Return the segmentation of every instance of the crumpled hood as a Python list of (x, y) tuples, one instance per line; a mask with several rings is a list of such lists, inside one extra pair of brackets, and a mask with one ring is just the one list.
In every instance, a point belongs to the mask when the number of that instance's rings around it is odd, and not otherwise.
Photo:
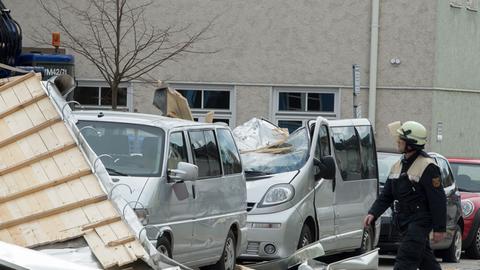
[(258, 203), (263, 197), (269, 188), (275, 184), (290, 183), (293, 178), (297, 175), (298, 171), (291, 171), (293, 172), (288, 172), (270, 175), (257, 177), (248, 178), (247, 185), (247, 202), (254, 203)]

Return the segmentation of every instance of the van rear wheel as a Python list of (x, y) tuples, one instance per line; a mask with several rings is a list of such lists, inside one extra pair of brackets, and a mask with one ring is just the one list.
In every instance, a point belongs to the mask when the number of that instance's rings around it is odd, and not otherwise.
[(443, 262), (451, 262), (456, 263), (460, 262), (462, 249), (462, 231), (459, 225), (456, 225), (456, 229), (454, 233), (453, 241), (448, 249), (443, 251), (442, 254), (442, 258)]
[(297, 248), (298, 249), (302, 248), (312, 243), (313, 241), (313, 235), (311, 230), (307, 223), (306, 222), (303, 226), (298, 243)]
[(357, 251), (358, 254), (362, 254), (370, 251), (373, 250), (374, 236), (373, 231), (371, 227), (367, 227), (366, 229), (365, 227), (362, 235), (362, 239), (361, 246)]
[(203, 267), (200, 269), (205, 270), (234, 270), (235, 268), (236, 262), (236, 239), (234, 233), (230, 230), (227, 236), (221, 258), (220, 259), (216, 264), (209, 266)]

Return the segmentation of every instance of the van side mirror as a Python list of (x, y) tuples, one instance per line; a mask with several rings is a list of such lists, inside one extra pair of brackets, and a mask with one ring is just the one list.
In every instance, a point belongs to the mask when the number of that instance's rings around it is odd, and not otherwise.
[(315, 179), (317, 180), (322, 178), (330, 180), (334, 180), (335, 179), (336, 169), (335, 161), (333, 157), (331, 156), (324, 156), (319, 160), (315, 158), (314, 160), (314, 164), (317, 169), (318, 173), (315, 174)]
[(190, 163), (183, 162), (179, 162), (177, 166), (177, 169), (169, 170), (168, 174), (169, 178), (170, 179), (175, 182), (186, 181), (193, 181), (197, 179), (198, 177), (198, 166), (195, 165)]

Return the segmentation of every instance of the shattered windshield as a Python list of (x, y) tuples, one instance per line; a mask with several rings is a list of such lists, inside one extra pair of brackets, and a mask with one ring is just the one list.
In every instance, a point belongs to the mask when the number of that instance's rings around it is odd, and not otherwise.
[(287, 140), (284, 143), (272, 148), (267, 148), (261, 151), (242, 153), (242, 162), (246, 174), (273, 174), (298, 170), (305, 164), (308, 154), (309, 142), (307, 130), (305, 128), (301, 128), (289, 136)]
[[(88, 143), (97, 156), (101, 156), (101, 160), (109, 174), (113, 176), (159, 176), (161, 171), (163, 147), (164, 143), (164, 133), (162, 129), (149, 126), (124, 123), (93, 121), (79, 121), (77, 125)], [(104, 156), (100, 155), (107, 154)]]

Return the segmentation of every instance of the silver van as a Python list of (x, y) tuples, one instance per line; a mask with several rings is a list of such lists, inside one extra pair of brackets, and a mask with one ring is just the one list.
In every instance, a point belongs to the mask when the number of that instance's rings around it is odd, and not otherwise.
[(287, 257), (303, 246), (319, 240), (328, 254), (357, 250), (361, 252), (371, 250), (378, 242), (380, 223), (377, 221), (375, 228), (363, 228), (362, 221), (369, 208), (378, 195), (378, 174), (374, 134), (368, 119), (332, 120), (319, 117), (293, 132), (281, 147), (287, 147), (291, 150), (275, 154), (252, 152), (241, 154), (247, 179), (247, 207), (248, 244), (246, 252), (241, 255), (241, 260), (267, 260)]
[(191, 267), (209, 266), (208, 269), (234, 269), (236, 258), (246, 249), (246, 184), (239, 153), (229, 128), (218, 124), (206, 124), (151, 115), (119, 112), (76, 111), (77, 125), (91, 148), (102, 162), (96, 162), (93, 167), (104, 165), (116, 185), (111, 192), (120, 192), (135, 210), (145, 227), (149, 238), (159, 251), (182, 264)]

